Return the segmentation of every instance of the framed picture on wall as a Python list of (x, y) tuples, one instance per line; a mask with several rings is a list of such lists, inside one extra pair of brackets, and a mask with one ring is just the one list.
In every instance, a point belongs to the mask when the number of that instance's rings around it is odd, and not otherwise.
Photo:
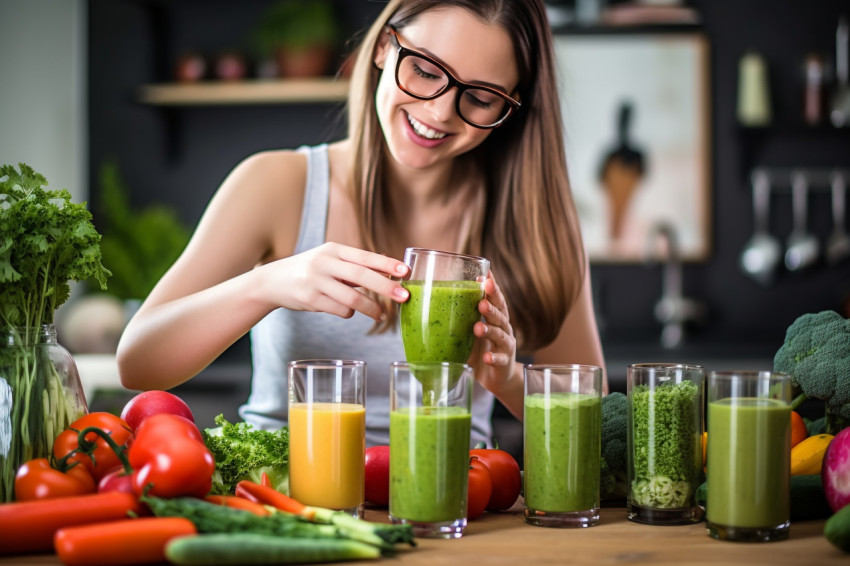
[(565, 132), (565, 145), (572, 190), (581, 223), (584, 240), (591, 262), (642, 262), (654, 251), (652, 235), (661, 226), (673, 232), (683, 261), (705, 261), (710, 253), (711, 234), (710, 187), (710, 94), (707, 39), (699, 33), (667, 34), (555, 35), (555, 44)]

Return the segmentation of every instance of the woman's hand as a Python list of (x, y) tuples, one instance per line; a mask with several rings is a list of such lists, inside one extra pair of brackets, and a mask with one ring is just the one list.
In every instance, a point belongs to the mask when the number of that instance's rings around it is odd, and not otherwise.
[(389, 257), (336, 243), (329, 242), (299, 254), (264, 265), (261, 269), (265, 270), (263, 289), (266, 297), (278, 305), (292, 310), (325, 312), (349, 319), (356, 310), (376, 320), (381, 320), (386, 316), (381, 306), (367, 291), (386, 296), (396, 302), (404, 302), (410, 294), (388, 276), (403, 277), (409, 269), (404, 263)]
[(485, 298), (479, 303), (478, 308), (485, 320), (475, 323), (474, 333), (477, 338), (471, 357), (476, 379), (488, 390), (497, 394), (504, 390), (514, 373), (516, 356), (516, 341), (510, 321), (506, 300), (491, 272), (484, 283)]

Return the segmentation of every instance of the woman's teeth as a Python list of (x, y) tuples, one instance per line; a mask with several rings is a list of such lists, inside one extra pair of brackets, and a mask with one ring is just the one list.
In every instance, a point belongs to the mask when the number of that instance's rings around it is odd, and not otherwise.
[(407, 118), (414, 131), (420, 136), (429, 139), (441, 139), (445, 137), (445, 133), (438, 132), (426, 126), (408, 114)]

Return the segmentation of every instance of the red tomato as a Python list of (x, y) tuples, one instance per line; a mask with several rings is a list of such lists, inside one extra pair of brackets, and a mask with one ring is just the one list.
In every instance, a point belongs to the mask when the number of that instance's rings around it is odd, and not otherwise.
[[(79, 447), (77, 434), (87, 427), (96, 427), (108, 434), (117, 445), (126, 446), (134, 435), (125, 421), (110, 413), (104, 412), (94, 412), (83, 416), (72, 423), (68, 429), (59, 434), (54, 442), (53, 453), (57, 459), (61, 459), (72, 451)], [(85, 439), (96, 444), (91, 458), (83, 454), (77, 454), (69, 458), (70, 462), (78, 461), (88, 469), (95, 481), (98, 481), (111, 470), (121, 465), (121, 461), (105, 440), (93, 432), (86, 434)]]
[(95, 492), (95, 485), (94, 480), (85, 467), (79, 464), (71, 468), (65, 473), (52, 468), (47, 458), (38, 458), (26, 462), (18, 469), (15, 480), (15, 495), (17, 501), (28, 501), (89, 494)]
[(151, 483), (150, 495), (162, 497), (171, 497), (182, 496), (203, 497), (207, 495), (211, 487), (215, 465), (214, 458), (201, 439), (197, 427), (185, 418), (170, 414), (157, 414), (149, 417), (139, 428), (128, 455), (130, 463), (135, 471), (132, 479), (134, 492), (140, 496)]
[(476, 456), (471, 456), (470, 459), (468, 485), (467, 520), (472, 520), (480, 516), (484, 511), (490, 499), (493, 489), (493, 481), (487, 468)]
[(367, 449), (365, 453), (365, 497), (366, 501), (379, 506), (386, 506), (389, 501), (389, 446), (374, 446)]
[(194, 417), (188, 405), (181, 399), (175, 395), (166, 391), (154, 390), (138, 394), (129, 401), (122, 410), (121, 416), (135, 432), (142, 422), (151, 415), (163, 413), (171, 414), (183, 417), (194, 423)]
[(102, 477), (97, 486), (97, 492), (102, 493), (111, 491), (115, 491), (134, 494), (132, 476), (125, 471), (123, 467), (118, 467)]
[(469, 455), (478, 457), (489, 470), (493, 485), (491, 498), (487, 505), (487, 510), (498, 511), (509, 509), (516, 501), (519, 496), (522, 485), (522, 479), (519, 466), (515, 459), (507, 452), (497, 449), (471, 449)]

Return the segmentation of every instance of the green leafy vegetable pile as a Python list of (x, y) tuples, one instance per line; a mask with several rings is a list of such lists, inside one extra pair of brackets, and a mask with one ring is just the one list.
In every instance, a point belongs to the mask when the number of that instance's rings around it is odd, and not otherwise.
[(269, 431), (258, 429), (246, 422), (230, 423), (222, 415), (218, 415), (215, 420), (216, 428), (205, 430), (203, 434), (205, 443), (213, 455), (216, 463), (216, 471), (213, 478), (212, 494), (233, 494), (238, 481), (247, 479), (261, 484), (262, 473), (266, 474), (273, 488), (283, 493), (288, 493), (288, 483), (289, 439), (288, 428), (284, 427), (276, 431)]
[(632, 424), (634, 475), (631, 487), (631, 498), (637, 504), (644, 507), (668, 509), (686, 507), (700, 481), (702, 462), (698, 425), (693, 415), (698, 413), (699, 388), (692, 381), (683, 381), (676, 384), (658, 386), (654, 390), (644, 385), (635, 387), (632, 393)]
[(44, 348), (37, 348), (43, 325), (52, 324), (55, 310), (69, 298), (70, 290), (69, 281), (97, 280), (103, 290), (110, 272), (101, 264), (100, 236), (91, 222), (91, 215), (84, 204), (73, 204), (68, 190), (53, 191), (45, 190), (46, 178), (22, 162), (17, 170), (11, 165), (0, 166), (0, 330), (6, 343), (0, 350), (0, 430), (0, 437), (0, 501), (11, 501), (14, 491), (14, 477), (18, 465), (29, 459), (49, 455), (55, 435), (83, 413), (84, 407), (70, 406), (63, 389), (62, 380)]

